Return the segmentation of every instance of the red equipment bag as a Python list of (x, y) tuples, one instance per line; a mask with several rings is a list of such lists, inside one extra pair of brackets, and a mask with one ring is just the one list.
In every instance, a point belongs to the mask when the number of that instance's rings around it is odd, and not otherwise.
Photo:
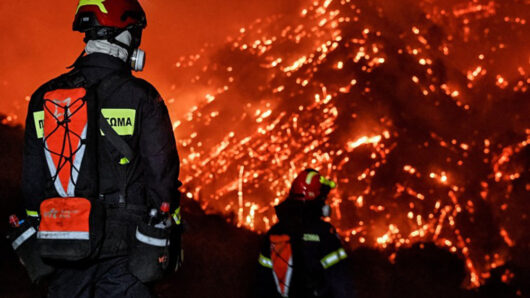
[(42, 257), (51, 259), (71, 261), (76, 261), (85, 259), (96, 255), (102, 241), (103, 228), (104, 208), (99, 202), (92, 203), (90, 199), (82, 198), (51, 198), (42, 202), (40, 208), (41, 220), (39, 230), (37, 234), (40, 244), (40, 252)]
[(40, 206), (41, 221), (37, 237), (39, 244), (41, 256), (45, 258), (69, 261), (77, 261), (96, 256), (103, 238), (104, 228), (105, 209), (101, 202), (95, 198), (80, 197), (77, 193), (76, 188), (82, 166), (94, 162), (86, 160), (90, 153), (96, 150), (89, 138), (95, 134), (89, 131), (89, 127), (96, 127), (96, 123), (89, 124), (89, 119), (98, 119), (89, 115), (88, 105), (94, 103), (86, 93), (93, 94), (93, 90), (82, 87), (51, 90), (44, 94), (42, 122), (42, 131), (45, 157), (57, 196), (45, 199)]

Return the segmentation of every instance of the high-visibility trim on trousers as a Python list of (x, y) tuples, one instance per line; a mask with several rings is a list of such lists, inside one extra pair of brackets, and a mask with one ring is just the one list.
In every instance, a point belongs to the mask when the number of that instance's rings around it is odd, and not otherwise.
[(163, 239), (151, 237), (141, 233), (137, 228), (136, 235), (137, 240), (143, 243), (154, 246), (161, 247), (165, 247), (170, 245), (170, 243), (169, 239)]
[(31, 237), (36, 233), (36, 230), (32, 227), (31, 227), (28, 229), (13, 241), (11, 245), (12, 245), (13, 249), (15, 250), (27, 240)]
[(347, 258), (347, 254), (343, 248), (341, 248), (327, 255), (323, 258), (321, 259), (321, 263), (324, 269), (327, 269), (343, 260)]
[(260, 264), (264, 267), (272, 269), (273, 267), (272, 260), (266, 257), (261, 254), (260, 255), (258, 260)]
[(44, 231), (39, 231), (37, 234), (37, 238), (42, 239), (47, 239), (66, 240), (89, 240), (89, 233), (87, 232), (64, 232)]

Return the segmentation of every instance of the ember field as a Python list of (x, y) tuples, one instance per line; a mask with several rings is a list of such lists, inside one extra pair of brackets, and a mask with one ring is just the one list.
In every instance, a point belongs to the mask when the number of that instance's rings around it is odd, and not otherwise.
[[(383, 250), (364, 246), (348, 252), (358, 298), (422, 298), (427, 297), (440, 298), (455, 297), (459, 298), (520, 297), (528, 297), (530, 272), (529, 267), (515, 262), (510, 262), (491, 271), (490, 276), (481, 287), (467, 290), (462, 287), (467, 275), (464, 261), (461, 257), (431, 243), (418, 243), (410, 248), (400, 248), (391, 263), (389, 256), (394, 250)], [(257, 261), (257, 254), (261, 240), (257, 234), (227, 223), (224, 217), (217, 215), (206, 215), (197, 203), (186, 198), (183, 202), (183, 213), (186, 229), (184, 236), (185, 263), (181, 271), (170, 275), (152, 287), (158, 297), (198, 297), (243, 298), (253, 297), (252, 288)], [(22, 149), (22, 127), (7, 127), (0, 124), (0, 140), (12, 140), (0, 148), (0, 164), (4, 170), (0, 174), (0, 218), (7, 218), (9, 214), (22, 212), (20, 188), (20, 168), (15, 166), (21, 162), (19, 153)], [(0, 297), (18, 298), (33, 297), (45, 297), (46, 282), (38, 286), (32, 285), (4, 237), (1, 237), (0, 244)], [(7, 225), (0, 225), (0, 236), (5, 234)]]
[[(528, 1), (371, 1), (326, 0), (306, 2), (296, 15), (277, 16), (261, 19), (245, 27), (222, 48), (213, 50), (210, 56), (183, 57), (176, 65), (179, 72), (190, 74), (190, 89), (205, 97), (183, 117), (176, 117), (174, 125), (182, 158), (183, 179), (187, 196), (198, 201), (207, 212), (224, 214), (235, 224), (260, 233), (275, 223), (273, 206), (286, 196), (290, 182), (301, 168), (314, 167), (338, 182), (339, 186), (331, 196), (333, 211), (332, 221), (351, 248), (365, 246), (393, 251), (419, 242), (430, 241), (463, 257), (468, 271), (466, 286), (477, 287), (491, 275), (490, 271), (510, 261), (524, 262), (529, 245), (528, 225), (530, 184), (528, 171), (530, 159), (530, 101), (528, 97), (530, 32), (527, 20), (530, 15)], [(169, 99), (169, 105), (178, 105), (178, 99)]]
[[(528, 229), (530, 208), (530, 98), (528, 92), (530, 81), (530, 0), (453, 0), (393, 1), (316, 0), (300, 1), (299, 8), (257, 18), (226, 38), (226, 42), (195, 49), (193, 54), (176, 58), (152, 78), (164, 82), (162, 91), (170, 111), (181, 157), (183, 189), (196, 227), (205, 238), (188, 235), (190, 245), (204, 265), (208, 262), (196, 249), (219, 245), (203, 242), (222, 227), (233, 235), (235, 245), (258, 247), (257, 237), (276, 221), (273, 206), (284, 198), (296, 173), (307, 167), (313, 167), (338, 182), (338, 188), (329, 195), (334, 214), (331, 219), (354, 257), (352, 264), (362, 297), (432, 297), (443, 294), (447, 297), (528, 297), (530, 237)], [(247, 284), (254, 252), (239, 252), (248, 262), (225, 274)], [(3, 125), (14, 125), (21, 112), (7, 109)], [(11, 138), (11, 133), (20, 142), (18, 131), (4, 126), (2, 138)], [(157, 288), (163, 295), (173, 287), (168, 280)], [(221, 246), (218, 257), (236, 259), (235, 255), (223, 251)], [(6, 180), (2, 187), (17, 188), (16, 181)], [(228, 285), (225, 279), (214, 279), (212, 286)], [(207, 287), (188, 292), (202, 297)], [(201, 225), (210, 220), (223, 222), (215, 225)], [(16, 166), (5, 160), (7, 170)], [(246, 297), (244, 291), (230, 297)]]

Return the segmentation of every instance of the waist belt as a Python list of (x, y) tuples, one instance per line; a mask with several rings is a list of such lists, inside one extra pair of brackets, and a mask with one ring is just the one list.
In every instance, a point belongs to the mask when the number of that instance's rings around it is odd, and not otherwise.
[(134, 211), (147, 211), (147, 206), (144, 205), (132, 204), (129, 203), (125, 205), (124, 204), (120, 204), (120, 195), (119, 191), (114, 193), (108, 194), (99, 194), (99, 199), (103, 202), (107, 209), (124, 209)]

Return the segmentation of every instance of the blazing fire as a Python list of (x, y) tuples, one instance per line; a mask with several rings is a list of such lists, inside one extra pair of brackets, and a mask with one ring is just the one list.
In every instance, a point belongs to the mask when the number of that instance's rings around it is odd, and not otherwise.
[(274, 208), (286, 195), (297, 172), (306, 167), (316, 168), (339, 183), (329, 200), (334, 212), (331, 219), (344, 239), (353, 247), (363, 245), (392, 249), (422, 241), (431, 241), (464, 257), (469, 271), (468, 285), (478, 286), (492, 268), (502, 265), (510, 256), (510, 248), (529, 238), (519, 228), (527, 218), (527, 210), (518, 208), (530, 191), (528, 176), (528, 157), (530, 138), (528, 87), (530, 83), (527, 16), (520, 13), (529, 7), (522, 1), (423, 1), (419, 4), (390, 1), (316, 0), (307, 2), (297, 16), (271, 16), (244, 28), (223, 48), (212, 53), (209, 60), (205, 54), (180, 58), (176, 65), (179, 74), (190, 76), (191, 86), (202, 91), (191, 97), (199, 102), (183, 117), (175, 117), (174, 128), (178, 139), (182, 162), (182, 176), (187, 198), (199, 201), (206, 211), (223, 214), (237, 226), (263, 232), (276, 222)]
[[(172, 87), (167, 101), (172, 117), (182, 162), (182, 178), (187, 198), (197, 200), (207, 212), (224, 214), (235, 225), (262, 233), (277, 221), (273, 207), (286, 197), (291, 182), (299, 171), (307, 167), (316, 168), (339, 184), (328, 199), (333, 211), (331, 221), (352, 248), (365, 245), (391, 251), (417, 242), (430, 241), (464, 257), (469, 271), (468, 285), (477, 286), (489, 276), (489, 271), (507, 262), (513, 249), (528, 243), (528, 214), (530, 145), (530, 104), (528, 96), (530, 58), (528, 0), (453, 0), (449, 1), (315, 0), (305, 2), (296, 15), (275, 15), (255, 22), (243, 28), (221, 50), (208, 47), (175, 62), (175, 81), (186, 82)], [(2, 124), (21, 122), (20, 111), (30, 97), (26, 97), (2, 120)], [(186, 115), (176, 114), (186, 102), (196, 103)], [(514, 275), (507, 270), (503, 279), (510, 280)]]

